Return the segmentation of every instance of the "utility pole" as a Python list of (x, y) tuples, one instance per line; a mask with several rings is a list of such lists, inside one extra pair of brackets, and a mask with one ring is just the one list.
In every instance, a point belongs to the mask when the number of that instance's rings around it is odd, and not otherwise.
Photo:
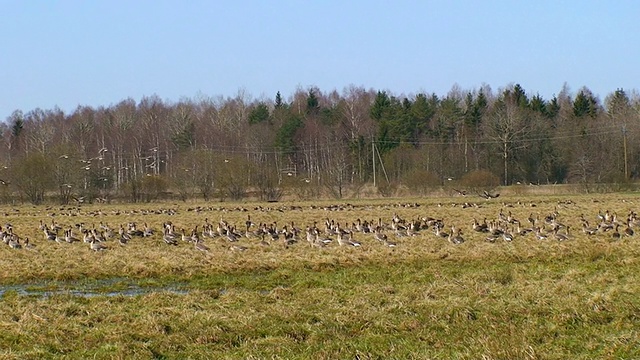
[(628, 178), (628, 165), (627, 144), (626, 123), (625, 125), (624, 123), (622, 127), (623, 139), (624, 160), (624, 179), (627, 180)]
[(375, 143), (372, 135), (372, 157), (373, 175), (373, 184), (375, 188), (376, 186), (376, 164)]

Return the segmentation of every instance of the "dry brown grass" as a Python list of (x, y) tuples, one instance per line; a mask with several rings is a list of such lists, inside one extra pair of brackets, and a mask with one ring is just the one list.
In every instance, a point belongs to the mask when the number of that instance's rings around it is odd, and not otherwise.
[[(347, 203), (325, 202), (316, 203), (170, 204), (85, 206), (79, 209), (34, 207), (3, 208), (0, 213), (9, 213), (0, 222), (11, 222), (19, 235), (30, 238), (38, 246), (32, 251), (0, 246), (0, 283), (27, 285), (36, 289), (32, 296), (13, 291), (5, 292), (0, 310), (0, 358), (177, 358), (403, 358), (513, 359), (518, 358), (638, 358), (640, 314), (638, 267), (640, 248), (637, 236), (614, 241), (610, 232), (589, 236), (580, 232), (580, 214), (593, 222), (598, 211), (616, 212), (621, 219), (640, 205), (635, 193), (611, 195), (502, 197), (488, 201), (476, 197), (364, 200)], [(210, 253), (199, 252), (190, 244), (168, 247), (159, 236), (133, 239), (126, 247), (107, 241), (108, 250), (96, 254), (84, 243), (62, 244), (44, 240), (37, 228), (40, 220), (59, 223), (65, 227), (82, 221), (90, 227), (103, 222), (113, 227), (129, 222), (147, 223), (157, 230), (169, 219), (181, 230), (222, 219), (241, 228), (249, 213), (254, 223), (291, 223), (301, 227), (328, 219), (349, 224), (357, 219), (389, 222), (394, 213), (405, 219), (431, 216), (462, 229), (466, 242), (455, 246), (425, 230), (419, 236), (394, 239), (399, 245), (392, 249), (374, 240), (370, 234), (357, 234), (362, 248), (339, 247), (334, 243), (323, 249), (311, 248), (305, 241), (286, 248), (276, 243), (266, 246), (244, 239), (239, 242), (249, 250), (236, 253), (225, 239), (206, 239)], [(501, 210), (525, 222), (530, 215), (543, 217), (557, 210), (558, 220), (573, 228), (570, 241), (536, 240), (531, 234), (508, 243), (501, 240), (491, 243), (470, 228), (472, 219), (495, 219)], [(159, 289), (136, 296), (76, 296), (68, 294), (38, 295), (38, 289), (82, 289), (89, 279), (114, 279)], [(120, 292), (121, 282), (104, 286), (104, 292)], [(160, 291), (177, 284), (185, 293)], [(176, 215), (162, 214), (162, 210), (175, 209)]]

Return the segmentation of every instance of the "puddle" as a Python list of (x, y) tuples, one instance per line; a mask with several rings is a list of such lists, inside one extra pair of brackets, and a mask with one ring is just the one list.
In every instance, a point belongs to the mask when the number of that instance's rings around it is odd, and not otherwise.
[(9, 285), (0, 285), (0, 297), (9, 292), (14, 292), (19, 295), (45, 298), (58, 295), (68, 295), (87, 298), (103, 296), (104, 297), (111, 297), (120, 296), (131, 297), (153, 293), (167, 293), (183, 295), (190, 293), (186, 284), (158, 285), (141, 285), (130, 280), (116, 279), (106, 279), (87, 282), (54, 282), (23, 284)]

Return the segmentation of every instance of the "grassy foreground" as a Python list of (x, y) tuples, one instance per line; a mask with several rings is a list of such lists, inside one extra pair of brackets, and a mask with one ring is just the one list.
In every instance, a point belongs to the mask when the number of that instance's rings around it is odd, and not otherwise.
[[(71, 358), (155, 358), (412, 359), (622, 359), (640, 358), (640, 274), (640, 234), (615, 241), (606, 233), (589, 236), (580, 233), (578, 218), (582, 214), (591, 219), (601, 209), (624, 215), (635, 207), (635, 197), (617, 194), (605, 200), (585, 197), (513, 199), (478, 203), (480, 207), (462, 208), (463, 199), (422, 201), (419, 207), (401, 206), (412, 201), (358, 203), (338, 210), (329, 206), (258, 210), (246, 203), (247, 212), (231, 208), (211, 208), (199, 211), (169, 204), (154, 207), (179, 208), (175, 215), (122, 206), (79, 209), (73, 217), (62, 217), (60, 209), (6, 208), (7, 218), (21, 235), (34, 238), (35, 250), (0, 248), (0, 280), (5, 286), (0, 305), (0, 358), (14, 359)], [(255, 221), (284, 223), (293, 220), (301, 226), (330, 217), (342, 222), (381, 217), (387, 222), (395, 212), (402, 217), (436, 216), (463, 229), (466, 242), (456, 246), (427, 232), (411, 238), (397, 239), (398, 247), (386, 248), (362, 233), (360, 249), (333, 245), (319, 250), (300, 243), (286, 249), (275, 244), (266, 247), (242, 240), (249, 250), (234, 253), (223, 240), (208, 240), (211, 252), (203, 254), (186, 244), (168, 248), (159, 235), (121, 247), (109, 242), (107, 251), (94, 253), (84, 244), (58, 244), (40, 239), (37, 227), (40, 219), (66, 224), (104, 221), (114, 225), (128, 221), (148, 222), (156, 228), (168, 219), (189, 229), (207, 218), (242, 224), (249, 212)], [(512, 242), (489, 243), (469, 228), (472, 217), (494, 217), (502, 210), (520, 218), (557, 211), (563, 221), (576, 229), (569, 241), (538, 241), (532, 236), (517, 238)], [(82, 289), (88, 282), (115, 278), (162, 290), (178, 285), (181, 291), (152, 291), (133, 296), (119, 294), (121, 280), (105, 286), (104, 294), (81, 296), (63, 292), (21, 294), (15, 287)]]

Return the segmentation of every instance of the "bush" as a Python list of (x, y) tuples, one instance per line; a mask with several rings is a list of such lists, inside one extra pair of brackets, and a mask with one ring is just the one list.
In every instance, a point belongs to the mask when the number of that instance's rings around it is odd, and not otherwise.
[(321, 187), (316, 182), (311, 179), (298, 177), (285, 177), (283, 180), (283, 185), (290, 191), (292, 195), (296, 196), (300, 200), (305, 200), (318, 199), (321, 195)]
[(427, 193), (431, 190), (440, 186), (441, 186), (441, 181), (439, 176), (429, 171), (423, 169), (419, 169), (410, 172), (403, 177), (402, 183), (410, 189), (413, 192), (423, 195)]
[(257, 179), (257, 186), (259, 194), (259, 199), (262, 201), (280, 201), (283, 195), (283, 191), (282, 188), (278, 186), (277, 178), (267, 176)]
[(381, 184), (377, 186), (378, 192), (382, 197), (390, 197), (395, 195), (398, 188), (398, 184), (394, 182), (381, 182)]
[(478, 171), (473, 171), (466, 174), (461, 178), (460, 183), (461, 187), (467, 188), (469, 190), (473, 192), (491, 191), (492, 190), (500, 185), (500, 178), (489, 171), (485, 170), (476, 170)]
[(165, 193), (168, 187), (167, 181), (164, 177), (157, 175), (148, 175), (141, 180), (141, 186), (142, 194), (144, 194), (144, 200), (147, 202), (157, 199), (161, 194)]

